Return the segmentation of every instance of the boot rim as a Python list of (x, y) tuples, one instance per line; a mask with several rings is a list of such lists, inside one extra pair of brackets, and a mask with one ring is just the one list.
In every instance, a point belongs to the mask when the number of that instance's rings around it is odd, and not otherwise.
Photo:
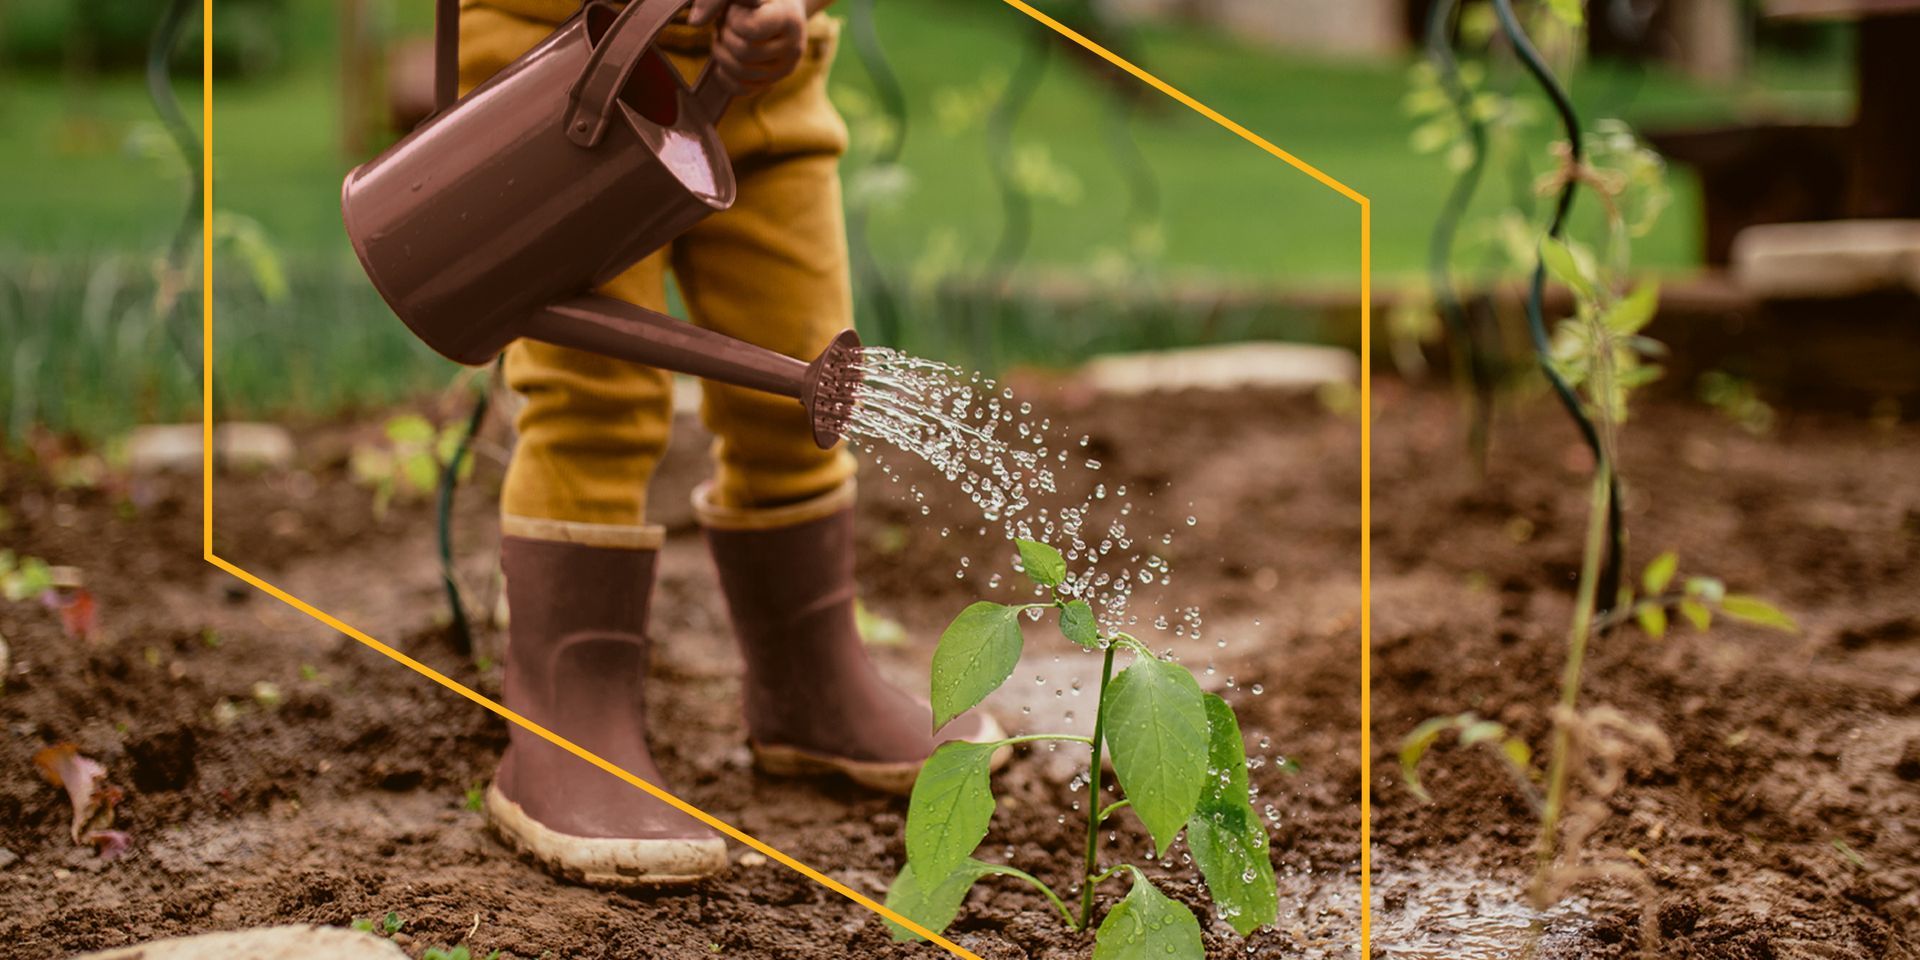
[(721, 531), (762, 531), (788, 528), (832, 516), (852, 507), (857, 498), (857, 483), (850, 478), (827, 492), (807, 500), (771, 508), (724, 507), (716, 498), (714, 481), (705, 481), (695, 488), (691, 498), (696, 518), (705, 529)]
[(597, 548), (635, 550), (659, 550), (665, 542), (665, 527), (657, 524), (607, 524), (529, 517), (503, 513), (501, 517), (501, 533), (505, 536), (528, 540), (564, 543)]
[(494, 784), (489, 785), (484, 809), (489, 826), (511, 848), (560, 878), (592, 887), (621, 888), (691, 885), (728, 869), (729, 863), (725, 839), (717, 836), (701, 838), (606, 838), (574, 836), (557, 831), (536, 820)]

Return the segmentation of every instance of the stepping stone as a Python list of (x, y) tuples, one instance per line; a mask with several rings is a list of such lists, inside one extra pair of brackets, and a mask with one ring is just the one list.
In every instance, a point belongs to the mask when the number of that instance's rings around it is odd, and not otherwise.
[[(202, 465), (202, 425), (196, 424), (147, 425), (135, 428), (127, 439), (128, 466), (135, 473), (198, 472)], [(291, 464), (294, 453), (293, 436), (284, 428), (273, 423), (238, 423), (218, 424), (214, 432), (215, 449), (224, 464), (235, 467), (259, 469), (281, 469)]]
[(1085, 364), (1084, 378), (1098, 392), (1110, 395), (1137, 395), (1155, 392), (1197, 389), (1231, 391), (1246, 388), (1260, 388), (1311, 392), (1327, 385), (1354, 383), (1360, 367), (1356, 353), (1345, 348), (1295, 343), (1254, 342), (1098, 357)]
[(348, 929), (307, 925), (290, 925), (171, 939), (77, 956), (70, 960), (312, 960), (317, 957), (332, 960), (404, 960), (406, 954), (388, 940)]
[(1746, 292), (1763, 299), (1826, 299), (1905, 289), (1920, 294), (1920, 220), (1855, 220), (1843, 221), (1760, 225), (1747, 228), (1735, 238), (1732, 252), (1733, 270), (1737, 283)]

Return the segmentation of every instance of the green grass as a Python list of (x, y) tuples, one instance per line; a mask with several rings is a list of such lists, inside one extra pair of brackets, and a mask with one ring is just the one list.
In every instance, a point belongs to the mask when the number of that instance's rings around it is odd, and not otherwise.
[[(448, 374), (449, 367), (413, 345), (359, 277), (338, 220), (338, 183), (354, 160), (339, 153), (331, 8), (317, 0), (297, 0), (299, 47), (284, 71), (267, 79), (218, 85), (215, 112), (215, 196), (218, 207), (257, 219), (285, 258), (294, 296), (277, 306), (247, 294), (238, 268), (221, 261), (221, 367), (237, 415), (374, 400)], [(177, 162), (129, 147), (157, 137), (137, 77), (104, 77), (84, 87), (57, 75), (0, 76), (0, 210), (7, 224), (0, 255), (17, 266), (0, 278), (0, 294), (13, 288), (13, 328), (46, 339), (116, 313), (86, 299), (86, 285), (108, 263), (125, 305), (138, 303), (143, 269), (175, 229), (184, 199)], [(1138, 57), (1146, 68), (1373, 200), (1376, 273), (1384, 284), (1418, 281), (1429, 229), (1449, 180), (1437, 158), (1412, 156), (1404, 114), (1405, 62), (1329, 62), (1271, 53), (1193, 28), (1153, 28), (1139, 35)], [(1012, 73), (1023, 50), (1043, 28), (1000, 3), (890, 0), (879, 9), (881, 35), (910, 99), (909, 193), (871, 217), (871, 246), (892, 281), (984, 274), (1001, 231), (1001, 203), (982, 121), (944, 122), (940, 104)], [(1161, 200), (1165, 274), (1346, 290), (1358, 279), (1359, 213), (1353, 203), (1214, 124), (1154, 93), (1127, 126), (1153, 169)], [(1023, 270), (1085, 274), (1113, 261), (1127, 234), (1127, 182), (1111, 151), (1112, 103), (1078, 59), (1057, 50), (1015, 133), (1022, 149), (1042, 150), (1078, 189), (1075, 201), (1039, 200)], [(989, 307), (935, 298), (923, 285), (913, 303), (911, 347), (986, 362), (1008, 359), (1067, 361), (1085, 351), (1296, 330), (1286, 317), (1228, 316), (1197, 334), (1192, 319), (1109, 301), (1065, 316), (1028, 304), (998, 309), (989, 353), (968, 330)], [(1643, 125), (1712, 121), (1755, 113), (1836, 118), (1849, 108), (1844, 59), (1766, 62), (1740, 91), (1705, 90), (1658, 71), (1642, 75), (1603, 66), (1581, 72), (1572, 85), (1589, 120), (1617, 114)], [(40, 383), (85, 392), (102, 370), (169, 362), (149, 329), (137, 335), (101, 332)], [(1699, 229), (1695, 186), (1681, 174), (1675, 207), (1659, 231), (1636, 247), (1642, 266), (1677, 271), (1693, 265)], [(851, 44), (844, 43), (833, 79), (836, 98), (852, 107), (871, 87)], [(31, 408), (58, 425), (83, 430), (109, 403), (78, 400)], [(170, 373), (137, 417), (181, 415), (180, 388)], [(72, 290), (20, 291), (51, 278), (81, 285)], [(182, 83), (179, 94), (197, 120), (198, 84)], [(404, 16), (415, 30), (425, 25), (420, 0)], [(873, 134), (852, 110), (857, 141)], [(21, 422), (17, 401), (4, 420)]]

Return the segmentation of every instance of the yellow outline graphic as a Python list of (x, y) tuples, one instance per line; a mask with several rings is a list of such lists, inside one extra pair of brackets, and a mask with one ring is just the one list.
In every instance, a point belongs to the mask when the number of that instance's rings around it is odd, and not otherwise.
[[(203, 227), (213, 220), (213, 0), (203, 0), (203, 111), (202, 154), (203, 186), (202, 275), (203, 332), (202, 435), (203, 559), (265, 593), (660, 800), (868, 910), (913, 931), (957, 957), (980, 960), (978, 956), (836, 880), (624, 770), (415, 659), (345, 623), (216, 554), (213, 548), (213, 255), (211, 231)], [(1371, 353), (1371, 205), (1361, 194), (1021, 0), (1003, 2), (1358, 204), (1361, 214), (1362, 553), (1361, 664), (1361, 905), (1360, 958), (1369, 956), (1371, 939), (1370, 784), (1370, 581), (1371, 543), (1370, 460), (1371, 380), (1368, 359)]]

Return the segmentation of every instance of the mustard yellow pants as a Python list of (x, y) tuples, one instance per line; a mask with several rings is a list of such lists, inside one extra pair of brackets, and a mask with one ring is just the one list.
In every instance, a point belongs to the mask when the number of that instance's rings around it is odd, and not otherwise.
[[(853, 322), (845, 231), (837, 166), (848, 140), (845, 125), (828, 100), (826, 83), (837, 37), (837, 22), (819, 14), (810, 20), (808, 50), (795, 73), (769, 89), (736, 100), (718, 127), (739, 180), (737, 202), (607, 284), (601, 292), (655, 310), (665, 310), (667, 271), (672, 270), (694, 324), (808, 361)], [(532, 341), (518, 341), (506, 352), (506, 383), (526, 400), (517, 418), (518, 443), (505, 480), (501, 509), (507, 516), (586, 524), (644, 524), (647, 485), (668, 441), (673, 418), (671, 376), (662, 370)], [(792, 399), (716, 383), (703, 383), (702, 419), (714, 436), (715, 475), (706, 495), (719, 508), (756, 511), (814, 500), (845, 486), (855, 467), (845, 450), (823, 451), (815, 445), (802, 407)], [(462, 89), (473, 88), (538, 43), (579, 7), (578, 0), (464, 0), (460, 24)], [(689, 81), (705, 66), (711, 32), (676, 23), (666, 28), (657, 44)]]

